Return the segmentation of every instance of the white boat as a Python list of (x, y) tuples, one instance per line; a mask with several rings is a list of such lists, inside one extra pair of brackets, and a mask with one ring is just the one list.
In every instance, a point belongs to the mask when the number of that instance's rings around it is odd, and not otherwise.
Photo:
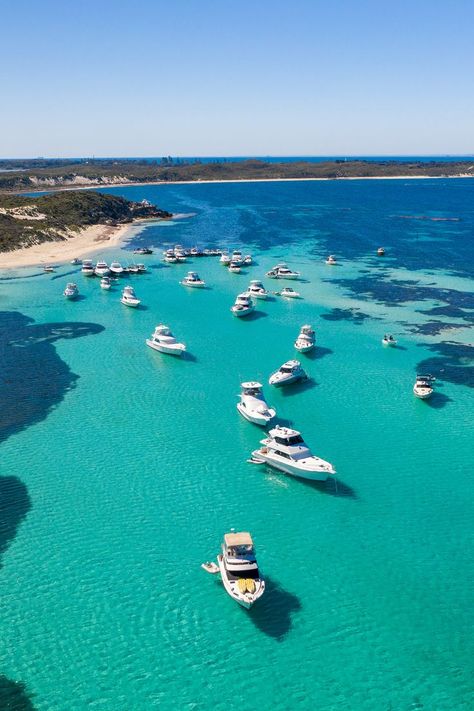
[(142, 263), (138, 263), (136, 266), (139, 274), (142, 274), (147, 272), (147, 267)]
[(307, 375), (298, 360), (289, 360), (279, 367), (280, 368), (271, 375), (269, 379), (269, 385), (279, 386), (291, 384), (299, 380), (306, 379)]
[(174, 253), (174, 249), (169, 249), (164, 252), (164, 261), (168, 263), (177, 263), (178, 260)]
[(300, 293), (296, 291), (291, 287), (284, 287), (280, 292), (280, 296), (287, 298), (301, 298)]
[(252, 459), (258, 462), (262, 461), (275, 468), (296, 477), (317, 481), (325, 481), (329, 475), (336, 474), (333, 466), (328, 462), (313, 454), (304, 441), (299, 431), (285, 427), (278, 426), (270, 430), (269, 436), (261, 441), (262, 447), (252, 452)]
[(242, 606), (248, 609), (262, 596), (265, 590), (265, 581), (261, 578), (254, 550), (254, 546), (250, 533), (246, 532), (233, 532), (225, 534), (222, 546), (222, 553), (217, 556), (222, 581), (227, 594)]
[(205, 287), (205, 281), (200, 278), (197, 272), (193, 271), (189, 271), (187, 275), (180, 283), (184, 286), (200, 288)]
[(110, 274), (110, 270), (106, 262), (102, 260), (101, 260), (97, 262), (97, 263), (94, 270), (95, 275), (100, 277), (109, 275)]
[(303, 325), (297, 338), (294, 344), (295, 349), (301, 352), (308, 352), (312, 350), (315, 346), (315, 333), (311, 325)]
[(79, 294), (78, 288), (76, 284), (74, 283), (67, 283), (67, 284), (64, 290), (63, 295), (68, 299), (73, 300), (77, 298)]
[(436, 379), (430, 375), (424, 375), (418, 374), (413, 389), (415, 396), (421, 399), (427, 399), (432, 395), (433, 391), (433, 383)]
[(276, 265), (270, 270), (265, 275), (270, 278), (283, 279), (298, 279), (300, 276), (300, 272), (292, 271), (285, 263), (281, 263)]
[(53, 266), (51, 265), (44, 265), (43, 267), (43, 271), (47, 273), (54, 272), (55, 270)]
[(153, 254), (153, 250), (151, 248), (147, 247), (140, 247), (133, 250), (133, 254), (137, 254), (144, 255)]
[(179, 343), (173, 335), (170, 329), (165, 325), (161, 324), (156, 327), (151, 338), (146, 340), (146, 344), (150, 347), (163, 353), (179, 356), (185, 352), (186, 348), (185, 344)]
[(251, 280), (248, 288), (247, 293), (253, 298), (265, 300), (269, 297), (269, 292), (264, 288), (263, 283), (259, 280)]
[(109, 277), (107, 276), (103, 276), (100, 282), (100, 287), (105, 290), (110, 290), (112, 285), (112, 283)]
[(231, 265), (232, 263), (239, 266), (243, 265), (243, 258), (242, 254), (240, 250), (234, 250), (231, 256)]
[(245, 292), (239, 295), (238, 295), (233, 306), (231, 307), (231, 311), (233, 315), (239, 317), (243, 317), (249, 315), (254, 309), (254, 304), (248, 293)]
[(243, 259), (243, 265), (248, 266), (252, 264), (253, 262), (251, 255), (245, 255)]
[(74, 258), (71, 260), (71, 264), (73, 265), (77, 265), (82, 264), (81, 260), (78, 258)]
[(219, 262), (224, 266), (229, 266), (230, 262), (231, 262), (231, 258), (229, 254), (225, 252), (223, 252), (220, 257)]
[(186, 252), (182, 246), (177, 244), (174, 248), (174, 255), (176, 258), (178, 262), (182, 262), (186, 261), (187, 257)]
[(325, 262), (328, 265), (335, 265), (337, 264), (336, 257), (335, 259), (334, 255), (329, 255)]
[(276, 416), (276, 410), (268, 406), (263, 395), (261, 383), (253, 382), (245, 382), (241, 384), (240, 400), (237, 404), (237, 408), (239, 412), (244, 418), (257, 425), (262, 426), (268, 425)]
[(229, 267), (228, 266), (228, 271), (231, 273), (240, 273), (241, 269), (240, 265), (231, 261)]
[(377, 255), (380, 256), (384, 256), (385, 252), (385, 249), (383, 247), (379, 247), (377, 250)]
[(122, 295), (120, 300), (122, 304), (135, 308), (139, 306), (141, 302), (137, 297), (132, 286), (125, 286), (122, 292)]
[(82, 263), (82, 267), (81, 271), (84, 276), (93, 276), (94, 274), (94, 268), (92, 260), (88, 259), (84, 259)]
[(112, 262), (109, 269), (110, 269), (110, 273), (114, 275), (114, 276), (118, 276), (122, 274), (124, 270), (122, 266), (119, 262), (115, 261), (113, 262)]
[(385, 334), (382, 340), (382, 344), (385, 346), (389, 346), (393, 347), (397, 345), (397, 342), (391, 334)]

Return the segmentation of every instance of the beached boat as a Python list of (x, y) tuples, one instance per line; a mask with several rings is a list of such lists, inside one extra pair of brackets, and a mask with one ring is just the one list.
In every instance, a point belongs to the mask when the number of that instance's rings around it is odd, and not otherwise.
[(254, 308), (254, 304), (248, 293), (245, 292), (239, 295), (238, 295), (233, 306), (231, 307), (231, 311), (235, 317), (243, 317), (248, 315), (253, 312)]
[(248, 266), (252, 265), (253, 261), (252, 256), (250, 255), (245, 255), (243, 259), (243, 264), (244, 266)]
[(71, 282), (72, 283), (67, 283), (67, 284), (64, 290), (63, 294), (67, 299), (72, 300), (76, 299), (79, 295), (79, 293), (78, 288), (76, 284)]
[(230, 597), (248, 610), (265, 592), (265, 581), (261, 578), (255, 554), (253, 541), (249, 532), (236, 532), (232, 531), (224, 535), (224, 540), (222, 544), (222, 553), (217, 556), (218, 563), (224, 588)]
[(253, 298), (265, 300), (269, 297), (269, 292), (264, 288), (263, 283), (259, 280), (253, 279), (255, 280), (251, 280), (248, 288), (247, 293)]
[(269, 431), (269, 436), (261, 441), (262, 447), (252, 452), (252, 460), (263, 462), (279, 470), (296, 477), (317, 481), (324, 481), (331, 475), (336, 474), (333, 466), (328, 462), (313, 454), (304, 441), (299, 431), (285, 427), (277, 426)]
[(396, 339), (390, 334), (384, 334), (383, 338), (382, 339), (382, 344), (385, 346), (394, 347), (398, 344), (397, 343)]
[(84, 276), (94, 276), (94, 266), (92, 260), (88, 259), (84, 259), (82, 262), (82, 266), (81, 271)]
[(230, 263), (236, 265), (241, 266), (243, 263), (243, 259), (242, 252), (239, 250), (234, 250), (231, 256)]
[(279, 369), (272, 374), (269, 379), (269, 385), (280, 386), (287, 385), (303, 379), (307, 379), (307, 375), (299, 361), (294, 359), (288, 361), (281, 365)]
[(261, 383), (253, 382), (245, 382), (241, 384), (240, 400), (237, 404), (237, 408), (239, 412), (244, 418), (253, 423), (260, 426), (266, 426), (276, 417), (276, 410), (267, 404), (263, 395)]
[(297, 279), (300, 277), (300, 273), (292, 270), (291, 271), (285, 263), (281, 263), (276, 265), (270, 270), (266, 274), (267, 278), (284, 279)]
[(166, 325), (161, 324), (156, 327), (150, 339), (146, 339), (146, 344), (153, 349), (170, 355), (181, 356), (186, 351), (186, 347), (184, 343), (181, 343), (176, 340), (171, 331)]
[(180, 283), (184, 286), (192, 287), (197, 288), (201, 288), (205, 287), (205, 281), (200, 278), (197, 272), (193, 271), (189, 271), (188, 273)]
[(311, 351), (315, 346), (315, 339), (316, 341), (315, 333), (311, 325), (306, 324), (302, 326), (299, 334), (294, 344), (295, 349), (302, 353)]
[(432, 375), (427, 375), (417, 374), (416, 379), (413, 389), (415, 396), (421, 399), (428, 399), (432, 395), (433, 391), (433, 384), (435, 379)]
[(122, 292), (122, 295), (120, 300), (122, 304), (131, 307), (135, 308), (139, 306), (141, 302), (137, 297), (132, 286), (125, 286)]

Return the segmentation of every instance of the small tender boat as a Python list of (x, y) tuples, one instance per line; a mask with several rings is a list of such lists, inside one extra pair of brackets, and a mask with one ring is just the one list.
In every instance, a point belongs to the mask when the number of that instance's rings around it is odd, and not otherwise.
[(303, 379), (307, 379), (307, 375), (298, 360), (289, 360), (279, 367), (280, 368), (271, 375), (269, 379), (269, 385), (280, 386), (287, 385)]
[(110, 269), (110, 273), (115, 276), (120, 276), (124, 271), (123, 267), (122, 266), (118, 261), (113, 261), (115, 262), (112, 262), (109, 269)]
[(237, 296), (234, 304), (231, 308), (232, 315), (239, 317), (243, 317), (249, 315), (254, 309), (254, 304), (248, 293), (245, 292)]
[(259, 280), (253, 279), (255, 280), (251, 280), (248, 288), (247, 293), (253, 298), (265, 300), (268, 298), (269, 292), (264, 288), (263, 283)]
[(393, 335), (389, 334), (384, 334), (382, 341), (383, 346), (389, 346), (393, 347), (397, 345), (397, 342)]
[(231, 258), (228, 253), (224, 252), (223, 252), (220, 257), (219, 262), (224, 266), (229, 266), (231, 261)]
[(300, 277), (300, 273), (289, 269), (285, 263), (280, 263), (267, 272), (266, 276), (270, 278), (283, 279), (297, 279)]
[(329, 255), (325, 262), (328, 265), (336, 265), (337, 263), (336, 259), (334, 255)]
[(84, 259), (82, 263), (82, 267), (81, 271), (84, 276), (94, 276), (94, 268), (92, 260), (88, 259)]
[(205, 570), (207, 572), (211, 574), (214, 574), (219, 573), (219, 566), (215, 563), (211, 561), (207, 561), (207, 562), (201, 564), (201, 568)]
[(252, 460), (262, 461), (275, 468), (296, 477), (317, 481), (325, 481), (329, 475), (336, 474), (333, 466), (328, 462), (313, 454), (304, 441), (299, 431), (285, 427), (277, 426), (270, 430), (267, 438), (261, 440), (262, 448), (252, 451)]
[(47, 273), (54, 272), (55, 270), (53, 266), (51, 265), (47, 265), (43, 266), (43, 271)]
[(74, 258), (71, 260), (71, 264), (74, 265), (78, 265), (82, 263), (82, 261), (78, 258)]
[(201, 288), (205, 287), (205, 281), (200, 278), (197, 272), (193, 271), (189, 271), (187, 275), (180, 283), (184, 286), (192, 287)]
[(100, 287), (105, 290), (110, 290), (112, 285), (111, 278), (107, 276), (103, 276), (100, 282)]
[(295, 349), (302, 353), (311, 351), (315, 346), (315, 333), (311, 326), (312, 325), (303, 325), (297, 338), (294, 344)]
[(265, 581), (261, 578), (254, 550), (254, 546), (250, 533), (246, 532), (232, 532), (225, 534), (221, 554), (217, 556), (222, 582), (228, 595), (242, 606), (248, 609), (262, 596), (265, 590)]
[(150, 347), (163, 353), (172, 355), (181, 356), (186, 349), (185, 344), (177, 342), (170, 329), (165, 325), (161, 324), (156, 327), (151, 338), (146, 340), (146, 344)]
[(64, 290), (63, 294), (67, 299), (72, 300), (76, 299), (78, 297), (79, 293), (78, 288), (76, 284), (71, 282), (72, 283), (67, 283), (67, 284)]
[(229, 264), (228, 271), (231, 273), (240, 273), (241, 269), (240, 265), (239, 264), (232, 261), (231, 260), (230, 266)]
[(424, 375), (418, 374), (413, 389), (415, 396), (421, 399), (427, 399), (432, 395), (433, 391), (433, 383), (436, 379), (430, 375)]
[(120, 298), (121, 303), (127, 306), (135, 308), (139, 306), (141, 302), (137, 297), (132, 286), (125, 286), (122, 293), (121, 300)]
[(252, 256), (250, 255), (245, 255), (243, 259), (243, 265), (248, 266), (252, 264), (253, 262)]
[(276, 415), (276, 410), (268, 406), (263, 395), (261, 383), (253, 382), (245, 382), (241, 384), (240, 400), (237, 404), (237, 408), (239, 412), (244, 418), (257, 425), (262, 426), (267, 426)]
[(140, 247), (133, 250), (133, 254), (146, 255), (153, 254), (153, 250), (151, 248), (147, 247)]
[(100, 277), (109, 275), (110, 274), (110, 270), (106, 262), (102, 260), (99, 260), (94, 268), (94, 272), (96, 276), (100, 276)]
[(377, 255), (379, 256), (383, 256), (385, 253), (385, 249), (383, 247), (379, 247), (377, 250)]
[(291, 287), (285, 287), (279, 292), (280, 296), (287, 298), (301, 298), (300, 293), (296, 291)]

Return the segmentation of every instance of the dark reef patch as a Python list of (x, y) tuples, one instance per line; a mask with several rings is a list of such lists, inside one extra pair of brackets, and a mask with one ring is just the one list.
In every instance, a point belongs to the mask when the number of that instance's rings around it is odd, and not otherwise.
[(430, 336), (439, 335), (445, 331), (462, 328), (466, 328), (466, 325), (461, 323), (449, 323), (442, 321), (430, 321), (425, 323), (416, 325), (412, 324), (406, 324), (406, 330), (413, 333)]
[(474, 346), (449, 341), (447, 342), (441, 342), (426, 346), (429, 350), (439, 355), (425, 359), (418, 363), (417, 368), (417, 372), (427, 372), (432, 374), (442, 380), (457, 384), (463, 385), (474, 388)]
[(17, 682), (10, 679), (3, 675), (0, 675), (0, 707), (1, 711), (35, 711), (35, 708), (32, 702), (31, 697), (27, 690), (26, 685), (22, 682)]
[(474, 310), (468, 311), (458, 307), (448, 305), (444, 306), (440, 306), (425, 310), (419, 310), (418, 312), (426, 315), (433, 316), (445, 316), (449, 318), (455, 318), (462, 319), (470, 323), (474, 323)]
[(0, 568), (2, 564), (2, 557), (8, 548), (11, 542), (15, 538), (18, 528), (31, 508), (31, 502), (27, 488), (21, 480), (14, 476), (2, 476), (0, 479)]
[(374, 318), (356, 308), (333, 308), (329, 313), (321, 314), (321, 318), (328, 321), (349, 321), (357, 325), (361, 325), (367, 319)]

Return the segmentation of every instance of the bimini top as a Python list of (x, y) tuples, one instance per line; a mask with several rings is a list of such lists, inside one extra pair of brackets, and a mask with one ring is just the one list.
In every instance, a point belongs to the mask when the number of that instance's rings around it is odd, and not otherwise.
[(238, 532), (234, 533), (229, 533), (224, 535), (224, 542), (227, 547), (242, 546), (253, 546), (253, 542), (251, 536), (249, 532)]
[(261, 383), (254, 381), (248, 381), (250, 382), (245, 382), (241, 383), (241, 387), (244, 389), (260, 389), (263, 387)]

